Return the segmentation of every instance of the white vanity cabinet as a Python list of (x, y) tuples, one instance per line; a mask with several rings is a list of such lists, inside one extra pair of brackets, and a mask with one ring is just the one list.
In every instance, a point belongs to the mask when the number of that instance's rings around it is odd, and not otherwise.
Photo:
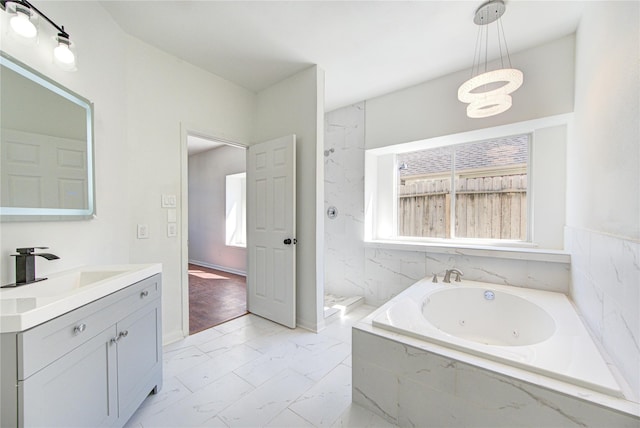
[(161, 275), (157, 274), (25, 331), (2, 334), (2, 360), (0, 370), (2, 385), (2, 426), (35, 427), (107, 427), (124, 425), (150, 392), (157, 392), (162, 386), (161, 319)]

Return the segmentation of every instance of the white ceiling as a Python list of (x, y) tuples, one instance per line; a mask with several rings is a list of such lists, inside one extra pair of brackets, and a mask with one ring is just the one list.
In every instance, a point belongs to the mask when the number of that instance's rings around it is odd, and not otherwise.
[[(253, 91), (259, 91), (314, 64), (325, 70), (325, 111), (331, 110), (435, 78), (471, 66), (478, 27), (472, 21), (475, 10), (483, 1), (152, 1), (106, 1), (100, 2), (125, 32), (184, 60)], [(584, 1), (511, 0), (502, 19), (510, 52), (516, 52), (572, 33), (576, 31)]]
[(225, 143), (219, 142), (204, 138), (192, 135), (188, 135), (187, 140), (188, 156), (194, 155), (217, 148), (221, 146), (225, 145)]

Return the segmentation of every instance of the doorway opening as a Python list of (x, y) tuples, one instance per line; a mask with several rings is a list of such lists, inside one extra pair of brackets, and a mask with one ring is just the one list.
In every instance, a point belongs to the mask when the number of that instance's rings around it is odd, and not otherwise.
[(247, 259), (245, 234), (246, 230), (245, 185), (240, 178), (246, 172), (246, 148), (207, 138), (188, 134), (187, 139), (188, 162), (187, 166), (188, 198), (188, 290), (189, 334), (193, 334), (246, 314), (247, 310), (246, 285)]
[(239, 275), (189, 263), (189, 328), (190, 334), (194, 334), (225, 322), (247, 314), (246, 293), (246, 276)]

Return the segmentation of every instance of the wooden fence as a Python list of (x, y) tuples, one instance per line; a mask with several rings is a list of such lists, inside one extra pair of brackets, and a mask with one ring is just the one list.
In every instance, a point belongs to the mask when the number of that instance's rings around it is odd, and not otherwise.
[[(526, 240), (527, 200), (526, 194), (527, 182), (526, 174), (474, 178), (463, 178), (456, 180), (455, 199), (455, 236), (462, 238), (481, 238)], [(399, 187), (399, 203), (398, 212), (400, 236), (411, 236), (449, 238), (451, 230), (451, 207), (450, 178), (413, 181)]]

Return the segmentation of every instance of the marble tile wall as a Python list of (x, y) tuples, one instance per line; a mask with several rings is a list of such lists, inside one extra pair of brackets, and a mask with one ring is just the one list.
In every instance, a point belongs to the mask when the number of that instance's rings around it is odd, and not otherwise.
[(338, 211), (338, 218), (330, 219), (325, 215), (325, 293), (346, 296), (364, 296), (366, 304), (379, 306), (415, 282), (432, 273), (443, 274), (445, 270), (455, 266), (464, 271), (466, 279), (564, 292), (568, 294), (569, 274), (569, 264), (470, 256), (462, 254), (438, 254), (419, 251), (391, 250), (367, 247), (363, 241), (364, 233), (364, 152), (366, 145), (364, 128), (366, 103), (362, 102), (325, 114), (325, 210), (334, 205)]
[(578, 398), (452, 359), (371, 333), (365, 329), (353, 328), (352, 377), (352, 395), (353, 401), (398, 426), (446, 426), (539, 427), (636, 427), (640, 421), (637, 417)]
[(325, 170), (325, 212), (331, 205), (338, 209), (338, 216), (332, 220), (325, 215), (325, 292), (345, 296), (364, 296), (364, 245), (363, 241), (364, 225), (364, 114), (365, 106), (364, 102), (328, 113), (325, 118), (325, 156), (324, 160)]
[(370, 305), (379, 306), (424, 277), (431, 276), (435, 273), (442, 277), (446, 269), (459, 268), (464, 274), (463, 279), (567, 293), (568, 293), (570, 267), (568, 263), (562, 263), (474, 256), (458, 254), (449, 254), (373, 248), (365, 248), (365, 301)]
[(570, 227), (565, 227), (565, 242), (571, 254), (571, 286), (570, 295), (595, 336), (608, 353), (631, 388), (637, 402), (640, 398), (640, 243), (587, 230)]

